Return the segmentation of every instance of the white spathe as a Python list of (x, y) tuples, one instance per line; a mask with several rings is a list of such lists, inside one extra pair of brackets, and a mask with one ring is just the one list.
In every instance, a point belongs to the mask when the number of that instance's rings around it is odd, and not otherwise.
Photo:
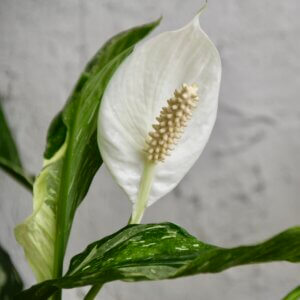
[(199, 22), (199, 15), (186, 26), (176, 31), (165, 32), (137, 46), (133, 52), (121, 65), (113, 76), (104, 94), (99, 112), (98, 129), (98, 141), (101, 154), (104, 162), (114, 178), (133, 203), (136, 202), (146, 157), (144, 150), (146, 146), (145, 141), (156, 120), (162, 107), (167, 105), (167, 100), (173, 96), (173, 92), (184, 83), (191, 84), (195, 82), (198, 86), (199, 102), (188, 125), (171, 154), (165, 161), (157, 163), (148, 202), (148, 206), (152, 204), (174, 188), (186, 174), (201, 154), (208, 140), (215, 122), (217, 110), (221, 73), (221, 63), (218, 51), (212, 42), (201, 28)]

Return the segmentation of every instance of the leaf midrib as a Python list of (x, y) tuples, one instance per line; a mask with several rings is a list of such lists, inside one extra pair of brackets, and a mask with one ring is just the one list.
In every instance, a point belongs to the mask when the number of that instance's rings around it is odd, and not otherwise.
[[(67, 225), (67, 213), (68, 201), (63, 199), (68, 199), (68, 184), (71, 180), (70, 176), (71, 164), (72, 162), (70, 158), (73, 151), (75, 135), (77, 128), (77, 121), (79, 114), (79, 109), (82, 99), (81, 95), (79, 100), (74, 107), (75, 115), (70, 122), (69, 127), (66, 123), (68, 130), (66, 139), (67, 147), (66, 151), (64, 155), (65, 157), (63, 161), (62, 167), (61, 178), (57, 200), (58, 202), (57, 208), (56, 237), (54, 253), (54, 259), (53, 278), (59, 277), (62, 275), (63, 267), (63, 260), (70, 231)], [(121, 52), (111, 60), (104, 65), (98, 72), (98, 76), (106, 70), (109, 66), (114, 64), (126, 51), (132, 50), (134, 46), (130, 46)], [(86, 85), (92, 76), (90, 74), (86, 79)], [(99, 102), (96, 111), (99, 109), (100, 101)]]

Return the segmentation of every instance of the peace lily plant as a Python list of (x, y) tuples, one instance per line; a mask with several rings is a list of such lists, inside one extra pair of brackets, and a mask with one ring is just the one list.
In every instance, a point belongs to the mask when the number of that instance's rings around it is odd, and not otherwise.
[[(208, 140), (216, 119), (221, 75), (221, 64), (218, 50), (200, 27), (198, 14), (184, 27), (175, 31), (165, 32), (140, 43), (158, 24), (160, 20), (119, 33), (107, 42), (87, 64), (65, 106), (52, 121), (48, 132), (43, 167), (39, 175), (34, 178), (24, 169), (4, 114), (0, 106), (0, 166), (33, 193), (33, 214), (15, 229), (16, 238), (23, 248), (27, 259), (39, 283), (24, 291), (22, 281), (7, 253), (0, 247), (0, 279), (0, 299), (61, 299), (61, 289), (74, 288), (88, 285), (92, 286), (84, 299), (93, 299), (105, 283), (116, 280), (131, 281), (168, 279), (197, 274), (220, 272), (233, 266), (274, 261), (299, 262), (300, 227), (293, 227), (257, 245), (232, 248), (224, 248), (204, 243), (173, 223), (140, 224), (145, 208), (158, 200), (175, 187), (198, 159)], [(133, 209), (128, 225), (111, 235), (94, 242), (71, 260), (67, 272), (63, 270), (64, 258), (75, 212), (87, 193), (93, 178), (103, 161), (116, 181), (132, 201)], [(296, 288), (284, 298), (295, 300), (300, 288)]]

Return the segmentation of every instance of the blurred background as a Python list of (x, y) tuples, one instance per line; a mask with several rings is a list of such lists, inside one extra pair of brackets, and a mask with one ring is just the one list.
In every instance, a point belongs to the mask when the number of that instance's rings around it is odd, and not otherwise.
[[(260, 241), (290, 226), (299, 224), (300, 203), (299, 199), (300, 189), (300, 57), (300, 2), (296, 0), (254, 0), (250, 1), (230, 0), (209, 0), (208, 7), (201, 19), (202, 26), (219, 49), (223, 66), (223, 71), (218, 118), (211, 138), (202, 156), (176, 189), (147, 210), (144, 222), (170, 221), (185, 227), (190, 233), (207, 242), (227, 247)], [(108, 38), (122, 30), (156, 19), (160, 16), (164, 17), (161, 25), (154, 34), (167, 30), (177, 29), (187, 23), (201, 7), (202, 1), (160, 0), (88, 0), (42, 1), (30, 0), (0, 0), (0, 93), (7, 116), (21, 152), (21, 157), (27, 169), (36, 174), (41, 167), (47, 128), (54, 115), (61, 109), (86, 62)], [(156, 282), (126, 283), (118, 282), (106, 284), (97, 299), (113, 300), (162, 299), (244, 299), (279, 299), (299, 283), (300, 267), (286, 262), (234, 268), (219, 274), (198, 276), (168, 281)], [(67, 254), (66, 265), (72, 256), (85, 248), (87, 244), (117, 230), (126, 224), (130, 214), (131, 205), (124, 194), (113, 181), (107, 170), (103, 166), (95, 178), (87, 197), (78, 210), (72, 232)], [(35, 281), (21, 249), (14, 239), (13, 228), (32, 212), (32, 201), (30, 193), (0, 170), (0, 242), (9, 251), (28, 288)], [(65, 299), (81, 299), (88, 288), (65, 291)]]

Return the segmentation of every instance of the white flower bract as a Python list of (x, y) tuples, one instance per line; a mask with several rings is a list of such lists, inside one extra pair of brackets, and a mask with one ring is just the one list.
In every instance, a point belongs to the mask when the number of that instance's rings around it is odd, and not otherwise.
[(191, 22), (184, 27), (176, 31), (165, 32), (137, 46), (133, 52), (121, 65), (113, 76), (104, 94), (99, 112), (98, 129), (98, 143), (103, 160), (112, 175), (134, 204), (137, 201), (141, 179), (147, 159), (147, 146), (146, 142), (149, 132), (153, 131), (152, 125), (157, 123), (156, 119), (158, 118), (163, 107), (167, 106), (167, 100), (171, 98), (175, 90), (180, 88), (184, 82), (191, 86), (195, 82), (198, 88), (197, 94), (199, 98), (197, 105), (193, 111), (192, 116), (170, 154), (164, 158), (164, 161), (155, 163), (151, 187), (149, 191), (147, 205), (150, 205), (170, 191), (177, 185), (199, 157), (207, 142), (215, 122), (218, 103), (218, 98), (221, 75), (221, 64), (219, 54), (215, 46), (201, 28), (198, 15)]

